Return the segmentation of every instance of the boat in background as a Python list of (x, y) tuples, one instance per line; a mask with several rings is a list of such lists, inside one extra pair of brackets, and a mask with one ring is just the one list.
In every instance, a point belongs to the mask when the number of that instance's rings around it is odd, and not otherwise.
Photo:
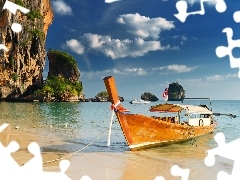
[(133, 100), (128, 103), (135, 104), (148, 104), (152, 101), (146, 101), (141, 99), (139, 100), (135, 99)]
[(150, 112), (159, 112), (156, 114), (164, 113), (166, 116), (151, 116), (151, 117), (139, 114), (132, 113), (121, 105), (118, 96), (117, 89), (115, 84), (114, 77), (110, 76), (104, 78), (104, 82), (107, 90), (112, 107), (115, 113), (129, 147), (132, 151), (141, 149), (180, 142), (191, 140), (194, 138), (213, 132), (216, 125), (214, 118), (213, 112), (209, 109), (205, 107), (201, 106), (186, 105), (180, 104), (169, 104), (165, 103), (150, 107)]

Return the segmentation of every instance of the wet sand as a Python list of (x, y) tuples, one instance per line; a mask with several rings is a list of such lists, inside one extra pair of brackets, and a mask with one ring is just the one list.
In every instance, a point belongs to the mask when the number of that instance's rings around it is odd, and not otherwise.
[(84, 175), (89, 175), (92, 179), (105, 180), (154, 180), (158, 176), (162, 176), (166, 179), (171, 180), (179, 180), (181, 177), (175, 177), (171, 174), (170, 170), (173, 165), (177, 165), (183, 169), (189, 168), (190, 170), (189, 180), (196, 180), (217, 179), (217, 174), (221, 169), (228, 173), (231, 173), (231, 167), (228, 162), (223, 163), (220, 159), (219, 162), (216, 166), (210, 167), (205, 166), (203, 161), (194, 160), (184, 161), (178, 160), (174, 161), (150, 159), (136, 153), (126, 152), (128, 153), (86, 153), (82, 155), (78, 155), (71, 158), (71, 166), (67, 172), (70, 178), (75, 179), (75, 180), (80, 179)]
[[(41, 150), (42, 157), (44, 162), (51, 160), (57, 159), (60, 157), (65, 156), (69, 154), (68, 152), (62, 152), (59, 150), (54, 151), (54, 150), (49, 151), (44, 149), (42, 149), (42, 147), (56, 145), (64, 143), (59, 139), (46, 139), (46, 137), (42, 137), (37, 135), (32, 134), (25, 130), (21, 130), (21, 128), (17, 129), (13, 126), (10, 125), (0, 133), (0, 142), (1, 142), (3, 146), (7, 147), (8, 146), (10, 142), (15, 141), (19, 144), (20, 148), (17, 152), (12, 153), (12, 156), (19, 165), (22, 165), (28, 162), (33, 156), (28, 150), (28, 146), (31, 142), (35, 142), (40, 146)], [(57, 162), (48, 163), (44, 164), (43, 167), (58, 166), (59, 162), (55, 161)]]
[[(171, 146), (171, 152), (168, 153), (168, 148), (160, 148), (134, 152), (126, 151), (128, 152), (96, 152), (82, 153), (84, 152), (77, 153), (67, 159), (71, 162), (70, 166), (66, 173), (72, 180), (78, 180), (85, 175), (91, 176), (92, 180), (129, 180), (127, 179), (136, 180), (153, 180), (158, 176), (163, 176), (169, 180), (179, 180), (181, 177), (175, 177), (171, 175), (170, 170), (173, 165), (178, 165), (182, 168), (190, 168), (190, 174), (189, 179), (195, 180), (200, 179), (217, 179), (217, 175), (218, 171), (223, 170), (231, 174), (232, 162), (217, 157), (217, 162), (215, 166), (211, 167), (206, 167), (203, 160), (206, 154), (201, 148), (197, 149), (193, 146), (188, 149), (176, 149), (176, 152), (174, 153), (175, 146)], [(57, 139), (48, 138), (35, 134), (20, 129), (16, 129), (12, 126), (8, 126), (4, 131), (0, 133), (0, 142), (6, 147), (13, 140), (17, 142), (20, 146), (20, 150), (12, 154), (13, 157), (19, 165), (23, 165), (34, 156), (26, 149), (31, 142), (38, 142), (42, 152), (43, 162), (60, 158), (70, 154), (73, 152), (68, 152), (55, 148), (48, 148), (60, 145), (61, 146), (68, 146), (68, 142), (55, 138)], [(59, 172), (59, 161), (43, 164), (44, 171), (48, 171)], [(201, 138), (198, 142), (201, 146), (201, 140), (204, 141)]]

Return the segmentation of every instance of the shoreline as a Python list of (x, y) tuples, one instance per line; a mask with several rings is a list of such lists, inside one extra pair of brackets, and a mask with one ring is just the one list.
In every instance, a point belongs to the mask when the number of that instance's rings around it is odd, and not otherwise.
[[(192, 147), (189, 149), (181, 149), (180, 152), (176, 151), (170, 154), (167, 152), (168, 148), (174, 148), (175, 146), (170, 147), (164, 148), (150, 149), (146, 151), (139, 151), (133, 152), (129, 151), (121, 152), (80, 152), (73, 155), (66, 159), (70, 161), (70, 167), (66, 170), (66, 175), (73, 180), (78, 180), (85, 175), (89, 176), (92, 180), (96, 179), (101, 180), (124, 180), (128, 179), (137, 180), (153, 180), (158, 176), (162, 176), (166, 179), (179, 179), (179, 177), (173, 177), (170, 172), (171, 167), (174, 165), (178, 165), (182, 168), (190, 168), (190, 179), (210, 179), (213, 177), (217, 177), (218, 170), (227, 170), (228, 173), (231, 173), (231, 164), (222, 160), (216, 159), (220, 163), (211, 168), (204, 165), (203, 159), (205, 155), (204, 151), (205, 147), (198, 149), (196, 147)], [(52, 148), (50, 147), (61, 145), (67, 146), (68, 144), (60, 138), (47, 138), (37, 134), (36, 135), (25, 130), (17, 129), (10, 125), (0, 133), (0, 142), (6, 147), (11, 141), (15, 141), (20, 145), (20, 149), (16, 152), (12, 154), (12, 156), (20, 166), (27, 163), (34, 156), (26, 149), (31, 142), (35, 142), (40, 146), (42, 158), (44, 162), (68, 155), (72, 153)], [(60, 160), (55, 162), (43, 164), (43, 170), (50, 172), (60, 172), (59, 164)], [(199, 142), (200, 146), (202, 140), (200, 138)], [(194, 151), (191, 154), (191, 149)]]

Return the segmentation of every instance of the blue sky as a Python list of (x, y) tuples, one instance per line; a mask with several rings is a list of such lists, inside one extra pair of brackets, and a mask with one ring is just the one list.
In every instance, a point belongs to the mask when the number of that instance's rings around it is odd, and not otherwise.
[[(225, 28), (230, 26), (233, 30), (233, 39), (240, 39), (240, 23), (236, 23), (233, 19), (233, 13), (240, 10), (240, 2), (233, 0), (226, 1), (227, 9), (223, 14), (216, 11), (214, 1), (204, 2), (205, 11), (205, 15), (194, 15), (188, 16), (184, 24), (173, 15), (178, 13), (176, 7), (176, 0), (123, 0), (111, 3), (105, 3), (104, 0), (53, 0), (51, 1), (54, 12), (54, 20), (48, 31), (46, 45), (46, 49), (52, 48), (67, 52), (77, 60), (84, 88), (84, 93), (87, 98), (93, 97), (99, 92), (106, 89), (102, 79), (106, 76), (114, 76), (116, 81), (119, 95), (130, 101), (134, 98), (140, 99), (141, 93), (148, 92), (155, 94), (160, 100), (163, 91), (169, 83), (176, 82), (182, 85), (186, 92), (186, 97), (208, 97), (212, 99), (240, 99), (240, 80), (238, 74), (239, 68), (231, 68), (228, 56), (221, 58), (216, 57), (215, 49), (219, 46), (228, 46), (227, 41), (226, 34), (221, 31)], [(199, 0), (188, 0), (188, 12), (198, 11), (200, 8)], [(239, 58), (240, 52), (238, 48), (234, 48), (233, 53), (234, 57)], [(46, 61), (46, 65), (44, 69), (44, 76), (46, 77), (48, 70), (48, 61)]]

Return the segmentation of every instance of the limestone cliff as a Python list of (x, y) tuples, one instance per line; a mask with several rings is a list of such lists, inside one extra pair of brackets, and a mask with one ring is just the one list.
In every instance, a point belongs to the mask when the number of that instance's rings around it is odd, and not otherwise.
[(79, 101), (84, 98), (83, 91), (82, 83), (80, 80), (80, 71), (78, 68), (77, 61), (70, 55), (66, 52), (62, 52), (58, 50), (49, 50), (47, 54), (49, 62), (49, 71), (48, 76), (42, 88), (41, 93), (43, 93), (49, 97), (45, 100), (48, 101)]
[(57, 50), (49, 50), (47, 54), (49, 62), (49, 68), (48, 77), (54, 76), (58, 76), (60, 74), (64, 77), (68, 79), (69, 81), (74, 82), (79, 81), (80, 75), (80, 71), (78, 68), (77, 63), (72, 56), (65, 52), (61, 52)]
[(180, 101), (184, 99), (185, 95), (185, 91), (181, 85), (176, 82), (177, 83), (173, 83), (169, 84), (168, 93), (168, 101)]
[[(46, 57), (45, 44), (47, 32), (49, 27), (53, 20), (53, 12), (51, 7), (50, 0), (9, 0), (14, 3), (22, 6), (30, 10), (30, 13), (24, 14), (19, 11), (14, 16), (10, 11), (6, 10), (1, 11), (0, 16), (0, 44), (4, 44), (9, 50), (8, 52), (1, 50), (0, 53), (0, 100), (4, 99), (8, 99), (17, 98), (23, 95), (31, 94), (31, 91), (35, 89), (36, 87), (41, 86), (43, 80), (42, 75), (43, 68), (45, 64)], [(14, 21), (21, 24), (23, 28), (20, 33), (16, 33), (11, 30), (11, 26)], [(2, 9), (6, 0), (0, 0), (0, 9)]]

